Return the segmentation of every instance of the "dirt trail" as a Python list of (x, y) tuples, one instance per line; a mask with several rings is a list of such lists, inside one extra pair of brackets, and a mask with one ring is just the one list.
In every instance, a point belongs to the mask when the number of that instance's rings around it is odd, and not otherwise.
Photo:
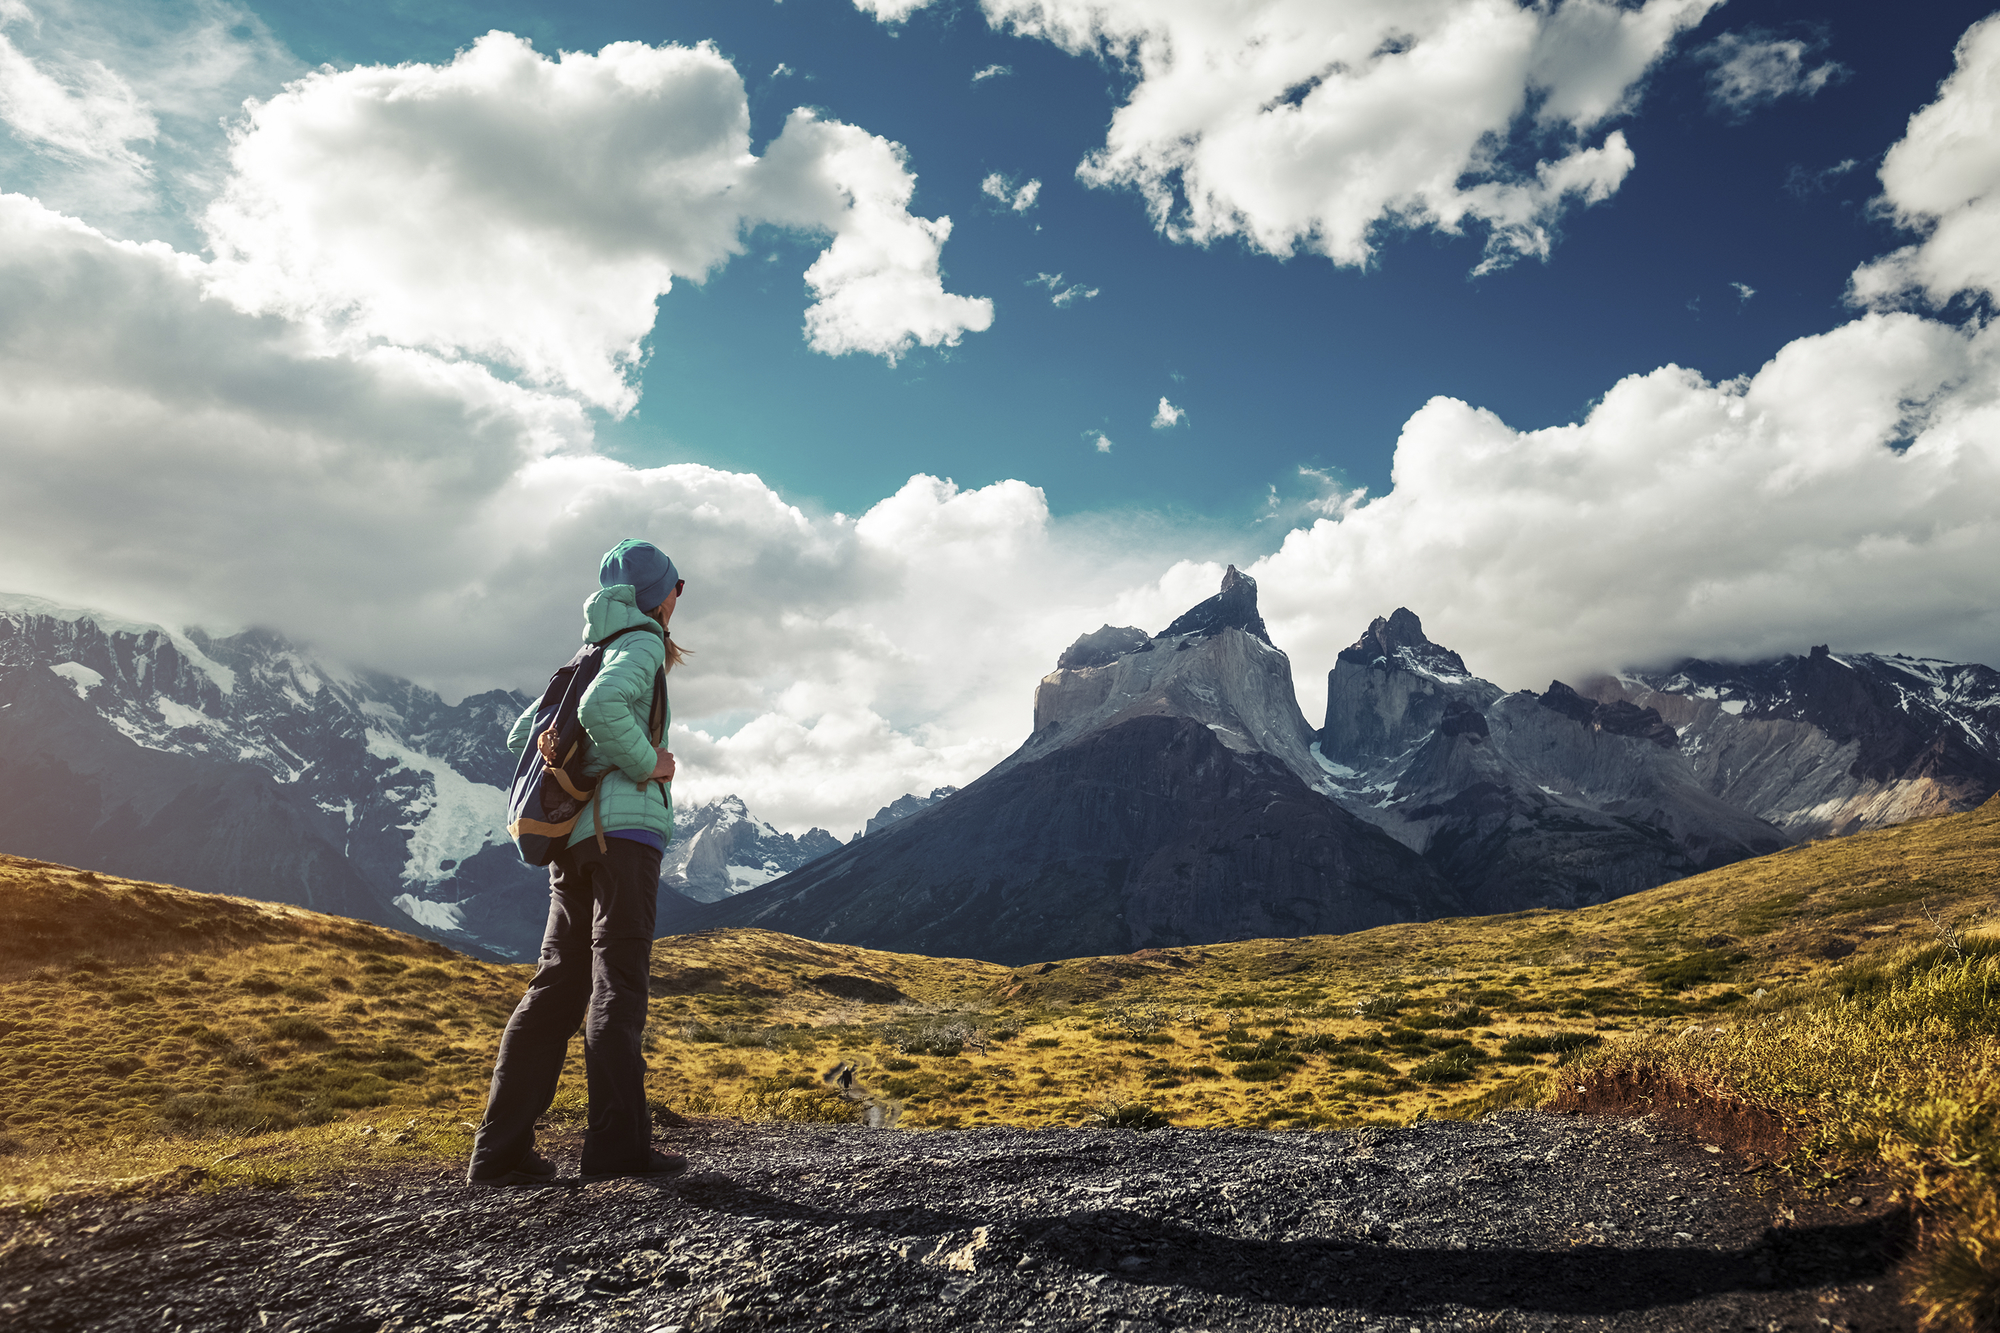
[(326, 1190), (66, 1202), (40, 1214), (0, 1213), (0, 1327), (16, 1329), (385, 1331), (414, 1329), (847, 1330), (1458, 1329), (1877, 1330), (1910, 1328), (1886, 1275), (1902, 1217), (1876, 1203), (1782, 1216), (1776, 1200), (1750, 1192), (1741, 1161), (1644, 1122), (1514, 1112), (1483, 1121), (1340, 1133), (988, 1130), (918, 1134), (788, 1125), (706, 1124), (674, 1134), (695, 1165), (680, 1178), (472, 1193), (441, 1171), (340, 1183)]

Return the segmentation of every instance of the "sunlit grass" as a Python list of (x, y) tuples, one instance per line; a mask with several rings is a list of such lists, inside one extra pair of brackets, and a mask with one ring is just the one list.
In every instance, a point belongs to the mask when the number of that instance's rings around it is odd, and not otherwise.
[[(687, 1115), (841, 1122), (872, 1112), (905, 1128), (1164, 1124), (1305, 1129), (1466, 1115), (1542, 1098), (1559, 1063), (1588, 1079), (1644, 1065), (1782, 1113), (1796, 1128), (1803, 1161), (1875, 1165), (1958, 1230), (1927, 1231), (1935, 1292), (1990, 1290), (1995, 1220), (1992, 1191), (1993, 1022), (1985, 997), (1992, 964), (1979, 954), (1960, 976), (1933, 968), (1940, 936), (1992, 912), (2000, 845), (2000, 801), (1977, 812), (1799, 848), (1592, 908), (1394, 926), (1347, 936), (1251, 941), (1014, 967), (890, 954), (745, 929), (659, 941), (646, 1049), (654, 1103)], [(463, 1159), (503, 1024), (532, 969), (480, 962), (365, 924), (0, 857), (0, 1199), (121, 1180), (282, 1183), (385, 1161)], [(574, 1045), (553, 1118), (563, 1124), (584, 1105), (580, 1045)], [(1927, 1296), (1946, 1325), (1980, 1297)], [(823, 1077), (845, 1067), (854, 1091), (843, 1097)]]
[(2000, 938), (1976, 936), (1833, 972), (1814, 991), (1787, 996), (1785, 1008), (1744, 1013), (1736, 1022), (1621, 1043), (1581, 1057), (1571, 1078), (1586, 1088), (1593, 1079), (1619, 1079), (1653, 1087), (1677, 1101), (1728, 1100), (1768, 1110), (1790, 1126), (1793, 1149), (1784, 1165), (1802, 1180), (1834, 1183), (1847, 1171), (1882, 1173), (1916, 1206), (1921, 1233), (1914, 1285), (1929, 1327), (1983, 1329), (2000, 1325)]

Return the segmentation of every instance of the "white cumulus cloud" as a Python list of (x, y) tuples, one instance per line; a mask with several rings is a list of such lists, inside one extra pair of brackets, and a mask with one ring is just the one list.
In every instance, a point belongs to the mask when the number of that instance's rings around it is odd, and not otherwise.
[[(1571, 204), (1600, 202), (1618, 189), (1636, 159), (1622, 132), (1603, 127), (1631, 109), (1647, 71), (1720, 0), (1648, 0), (1636, 6), (1593, 0), (1528, 5), (1505, 0), (1279, 0), (1221, 6), (1207, 0), (981, 0), (990, 24), (1121, 65), (1133, 81), (1101, 148), (1086, 157), (1077, 174), (1090, 185), (1137, 189), (1163, 233), (1202, 245), (1233, 236), (1281, 257), (1305, 249), (1347, 266), (1367, 264), (1383, 227), (1429, 227), (1455, 234), (1477, 224), (1489, 238), (1483, 269), (1550, 252), (1557, 220)], [(1544, 154), (1531, 168), (1512, 165), (1525, 152)], [(880, 0), (856, 0), (860, 8), (877, 13)]]
[(991, 302), (944, 292), (937, 263), (951, 222), (908, 213), (914, 182), (898, 146), (856, 128), (796, 110), (761, 158), (750, 154), (747, 97), (738, 71), (713, 48), (626, 44), (548, 59), (515, 35), (489, 32), (445, 66), (417, 63), (314, 72), (252, 109), (231, 150), (232, 177), (206, 218), (218, 261), (211, 288), (244, 308), (315, 323), (341, 337), (488, 359), (615, 412), (628, 411), (656, 303), (678, 277), (699, 281), (742, 249), (743, 230), (760, 222), (830, 235), (831, 243), (804, 275), (815, 299), (806, 312), (806, 336), (817, 351), (896, 357), (915, 345), (948, 345), (991, 324)]
[(1000, 172), (993, 172), (984, 177), (981, 184), (982, 193), (1017, 212), (1024, 212), (1031, 208), (1037, 200), (1042, 184), (1039, 179), (1032, 179), (1017, 187), (1009, 177)]
[(974, 73), (971, 81), (976, 84), (994, 78), (1010, 75), (1012, 71), (1010, 67), (996, 63), (989, 65)]
[(1100, 289), (1083, 287), (1080, 283), (1065, 285), (1064, 275), (1060, 272), (1053, 274), (1043, 272), (1028, 282), (1030, 286), (1040, 285), (1049, 291), (1051, 304), (1060, 307), (1066, 307), (1080, 300), (1089, 300), (1100, 294)]
[(1941, 305), (1961, 291), (2000, 295), (2000, 14), (1973, 25), (1956, 46), (1956, 69), (1941, 87), (1939, 97), (1911, 118), (1905, 136), (1887, 154), (1880, 171), (1884, 202), (1903, 226), (1926, 234), (1923, 240), (1862, 268), (1854, 277), (1852, 297), (1861, 303), (1892, 303), (1914, 294)]
[(873, 16), (882, 22), (893, 24), (904, 22), (914, 13), (930, 4), (932, 0), (855, 0), (855, 5), (858, 10)]
[(1789, 96), (1812, 97), (1830, 83), (1846, 75), (1846, 67), (1830, 62), (1808, 67), (1816, 46), (1804, 40), (1777, 38), (1755, 32), (1723, 34), (1696, 53), (1709, 66), (1708, 93), (1711, 106), (1734, 117)]
[(1155, 429), (1168, 429), (1177, 425), (1186, 415), (1185, 410), (1175, 406), (1163, 395), (1159, 400), (1151, 425)]
[(221, 0), (160, 0), (140, 6), (111, 4), (103, 0), (8, 0), (0, 5), (0, 179), (118, 234), (150, 236), (167, 232), (186, 242), (195, 238), (186, 221), (216, 189), (215, 150), (224, 142), (221, 124), (251, 92), (270, 87), (297, 71), (297, 63), (256, 16)]
[(1040, 490), (1016, 480), (969, 490), (922, 475), (858, 516), (805, 512), (755, 477), (693, 464), (639, 469), (595, 453), (588, 417), (575, 399), (506, 383), (476, 363), (387, 345), (327, 351), (312, 329), (205, 298), (206, 264), (163, 244), (119, 242), (19, 195), (0, 195), (0, 456), (11, 513), (0, 548), (0, 585), (170, 625), (268, 625), (346, 661), (414, 676), (449, 691), (538, 685), (573, 648), (600, 554), (623, 536), (646, 536), (671, 551), (690, 583), (675, 628), (693, 655), (672, 681), (684, 801), (737, 791), (763, 816), (799, 831), (816, 823), (845, 833), (901, 793), (970, 780), (1017, 744), (1029, 721), (1033, 685), (1069, 639), (1111, 617), (1164, 622), (1179, 609), (1150, 586), (1162, 562), (1137, 543), (1053, 522)]
[(2000, 468), (2000, 331), (1956, 328), (1905, 314), (1874, 315), (1789, 345), (1753, 378), (1717, 385), (1675, 366), (1621, 380), (1580, 424), (1523, 432), (1464, 402), (1436, 398), (1408, 421), (1397, 444), (1391, 492), (1341, 517), (1290, 533), (1279, 552), (1257, 566), (1275, 636), (1298, 657), (1325, 662), (1372, 617), (1406, 604), (1477, 670), (1515, 687), (1542, 686), (1550, 674), (1663, 662), (1687, 654), (1740, 658), (1794, 650), (1833, 638), (1850, 647), (1941, 651), (1990, 660), (2000, 638)]

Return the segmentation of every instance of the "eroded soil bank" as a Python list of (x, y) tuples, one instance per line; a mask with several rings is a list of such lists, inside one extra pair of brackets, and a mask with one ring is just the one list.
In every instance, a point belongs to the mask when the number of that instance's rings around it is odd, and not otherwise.
[(328, 1189), (86, 1200), (0, 1214), (0, 1327), (45, 1330), (533, 1330), (942, 1329), (1134, 1330), (1417, 1329), (1878, 1330), (1910, 1328), (1888, 1277), (1902, 1215), (1872, 1199), (1807, 1208), (1759, 1191), (1741, 1159), (1643, 1121), (1511, 1112), (1482, 1121), (1339, 1133), (1168, 1130), (903, 1132), (704, 1122), (670, 1135), (694, 1166), (682, 1177), (473, 1193), (441, 1170), (334, 1183)]

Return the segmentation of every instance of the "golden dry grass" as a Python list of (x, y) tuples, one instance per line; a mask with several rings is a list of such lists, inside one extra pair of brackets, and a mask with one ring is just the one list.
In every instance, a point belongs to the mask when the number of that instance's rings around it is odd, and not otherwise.
[[(1773, 1040), (1795, 1053), (1859, 1040), (1819, 1012), (1859, 976), (1896, 974), (1949, 923), (1973, 924), (1992, 913), (2000, 845), (2000, 800), (1978, 811), (1790, 850), (1596, 907), (1393, 926), (1347, 936), (1253, 941), (1016, 967), (892, 954), (743, 929), (664, 939), (654, 949), (650, 1095), (688, 1113), (823, 1119), (855, 1113), (824, 1090), (820, 1075), (843, 1064), (906, 1128), (1097, 1123), (1314, 1127), (1463, 1114), (1539, 1098), (1558, 1061), (1606, 1074), (1644, 1060), (1828, 1130), (1801, 1139), (1825, 1160), (1875, 1158), (1936, 1198), (1968, 1170), (1914, 1131), (1813, 1118), (1822, 1098), (1850, 1096), (1860, 1064), (1835, 1078), (1768, 1058)], [(362, 923), (0, 857), (0, 1036), (6, 1037), (0, 1197), (33, 1196), (64, 1185), (199, 1167), (209, 1182), (290, 1178), (413, 1153), (458, 1157), (477, 1113), (498, 1035), (530, 969), (483, 963)], [(1940, 1104), (1939, 1083), (1973, 1077), (1944, 1047), (1882, 1038), (1868, 1075), (1881, 1113)], [(574, 1051), (557, 1110), (581, 1105), (581, 1056)], [(1840, 1021), (1889, 1032), (1878, 1012), (1854, 1009)], [(1990, 1266), (1990, 1250), (1974, 1248), (1953, 1262)]]

